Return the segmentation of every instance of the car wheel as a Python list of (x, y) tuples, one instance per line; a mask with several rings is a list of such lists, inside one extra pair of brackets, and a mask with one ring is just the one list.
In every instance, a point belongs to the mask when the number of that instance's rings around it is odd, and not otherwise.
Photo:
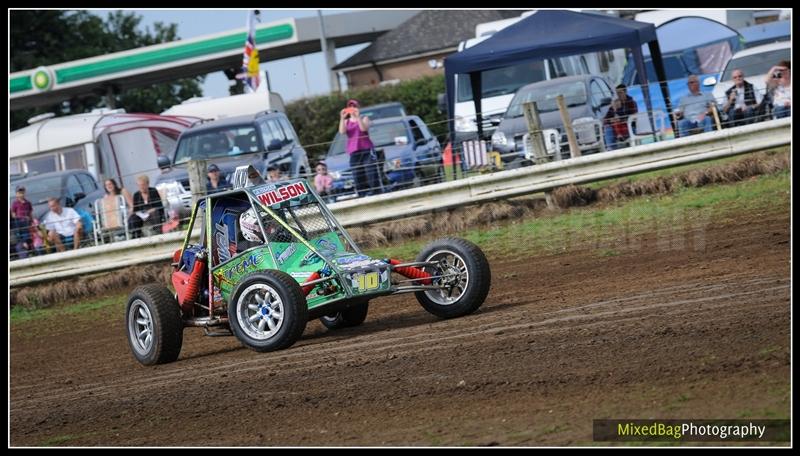
[(148, 284), (136, 288), (129, 297), (126, 308), (126, 327), (128, 335), (128, 342), (134, 356), (142, 365), (149, 365), (168, 363), (174, 361), (178, 358), (182, 345), (183, 323), (179, 306), (170, 292), (166, 287), (158, 284)]
[(445, 238), (433, 242), (426, 246), (417, 257), (415, 261), (438, 262), (439, 266), (425, 266), (424, 270), (435, 277), (433, 284), (442, 287), (438, 289), (419, 291), (414, 294), (420, 304), (429, 312), (441, 318), (453, 318), (469, 314), (477, 310), (483, 303), (488, 294), (491, 282), (491, 274), (489, 264), (483, 252), (474, 244), (461, 238)]
[(299, 284), (291, 276), (281, 271), (272, 270), (252, 273), (244, 277), (234, 288), (228, 307), (228, 316), (231, 330), (244, 346), (256, 351), (265, 352), (287, 348), (296, 342), (302, 334), (308, 320), (308, 311), (305, 297)]
[(364, 322), (368, 313), (368, 309), (369, 305), (368, 301), (363, 301), (341, 311), (324, 316), (320, 318), (321, 323), (329, 329), (333, 330), (342, 328), (359, 326)]

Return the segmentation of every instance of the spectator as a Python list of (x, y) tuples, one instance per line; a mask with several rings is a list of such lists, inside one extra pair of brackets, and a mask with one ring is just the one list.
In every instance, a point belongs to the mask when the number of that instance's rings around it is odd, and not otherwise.
[(767, 96), (768, 100), (775, 118), (791, 117), (791, 73), (789, 61), (781, 61), (777, 65), (772, 67), (768, 73), (766, 78)]
[(84, 230), (80, 215), (74, 209), (69, 207), (63, 208), (58, 198), (52, 197), (48, 199), (49, 211), (42, 221), (48, 231), (47, 237), (51, 244), (55, 246), (58, 252), (66, 251), (65, 244), (73, 244), (73, 249), (78, 249)]
[(208, 194), (229, 190), (232, 186), (221, 173), (220, 168), (215, 164), (210, 164), (207, 169), (208, 182), (206, 186)]
[(747, 124), (753, 121), (758, 103), (753, 85), (746, 81), (742, 70), (736, 68), (731, 75), (735, 84), (725, 92), (726, 101), (722, 109), (726, 116), (728, 126), (735, 126)]
[(612, 104), (604, 118), (604, 133), (606, 148), (612, 150), (619, 148), (619, 143), (627, 141), (630, 135), (627, 124), (629, 116), (638, 112), (638, 107), (635, 101), (627, 95), (627, 87), (623, 84), (619, 84), (616, 88), (617, 97)]
[(122, 194), (129, 214), (133, 207), (133, 199), (129, 192), (124, 188), (120, 188), (114, 179), (107, 179), (104, 184), (106, 194), (102, 199), (101, 204), (103, 215), (100, 219), (102, 222), (102, 228), (106, 230), (110, 229), (123, 228), (117, 215), (119, 210), (118, 196)]
[(158, 192), (155, 188), (149, 186), (149, 177), (146, 175), (141, 175), (137, 177), (137, 183), (139, 190), (133, 195), (133, 212), (129, 218), (129, 228), (134, 238), (142, 237), (142, 229), (146, 224), (149, 231), (160, 230), (160, 226), (164, 221), (164, 208)]
[(284, 179), (284, 177), (280, 171), (280, 169), (275, 166), (269, 166), (267, 170), (268, 176), (268, 182), (276, 182), (280, 181)]
[(381, 185), (377, 165), (377, 155), (368, 132), (370, 124), (368, 117), (359, 115), (359, 101), (351, 99), (347, 103), (347, 107), (340, 112), (339, 132), (347, 137), (346, 150), (350, 157), (350, 167), (355, 178), (356, 190), (359, 196), (370, 195), (381, 192)]
[(32, 214), (33, 210), (32, 205), (25, 197), (26, 188), (19, 185), (16, 189), (16, 196), (11, 205), (10, 212), (10, 227), (15, 238), (14, 247), (15, 250), (21, 258), (27, 258), (27, 252), (32, 248), (31, 242)]
[(713, 130), (712, 107), (715, 103), (714, 97), (709, 93), (701, 93), (699, 80), (697, 75), (689, 75), (687, 82), (690, 93), (682, 98), (681, 98), (678, 109), (675, 113), (679, 131), (679, 137), (685, 137), (691, 135), (698, 129), (702, 128), (704, 132), (709, 132)]
[(316, 167), (316, 174), (314, 180), (315, 189), (319, 195), (324, 197), (329, 196), (332, 190), (333, 178), (328, 173), (327, 165), (324, 161), (320, 161)]

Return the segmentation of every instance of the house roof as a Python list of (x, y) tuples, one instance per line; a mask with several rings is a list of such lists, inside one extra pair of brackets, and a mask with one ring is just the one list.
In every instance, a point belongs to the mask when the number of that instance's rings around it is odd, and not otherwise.
[(516, 17), (520, 16), (525, 10), (427, 10), (419, 13), (392, 30), (380, 36), (369, 46), (337, 65), (332, 69), (340, 70), (373, 62), (378, 63), (388, 60), (412, 56), (423, 53), (454, 48), (461, 41), (474, 37), (476, 24)]

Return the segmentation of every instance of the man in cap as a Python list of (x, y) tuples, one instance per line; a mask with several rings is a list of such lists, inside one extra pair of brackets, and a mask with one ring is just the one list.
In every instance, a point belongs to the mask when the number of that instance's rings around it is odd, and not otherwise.
[(208, 166), (207, 171), (208, 181), (206, 186), (208, 194), (219, 192), (231, 189), (231, 185), (221, 173), (220, 167), (213, 163)]

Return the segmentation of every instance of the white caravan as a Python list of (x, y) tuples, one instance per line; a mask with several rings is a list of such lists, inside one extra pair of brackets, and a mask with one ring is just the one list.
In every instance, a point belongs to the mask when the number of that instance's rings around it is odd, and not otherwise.
[(73, 169), (86, 169), (100, 182), (108, 178), (113, 178), (132, 192), (136, 189), (136, 176), (147, 173), (153, 183), (160, 172), (157, 163), (158, 155), (172, 155), (178, 136), (200, 118), (177, 116), (163, 116), (152, 114), (128, 114), (122, 109), (115, 110), (99, 109), (86, 114), (57, 117), (50, 113), (32, 118), (28, 127), (13, 131), (9, 135), (9, 174), (14, 175), (36, 174)]

